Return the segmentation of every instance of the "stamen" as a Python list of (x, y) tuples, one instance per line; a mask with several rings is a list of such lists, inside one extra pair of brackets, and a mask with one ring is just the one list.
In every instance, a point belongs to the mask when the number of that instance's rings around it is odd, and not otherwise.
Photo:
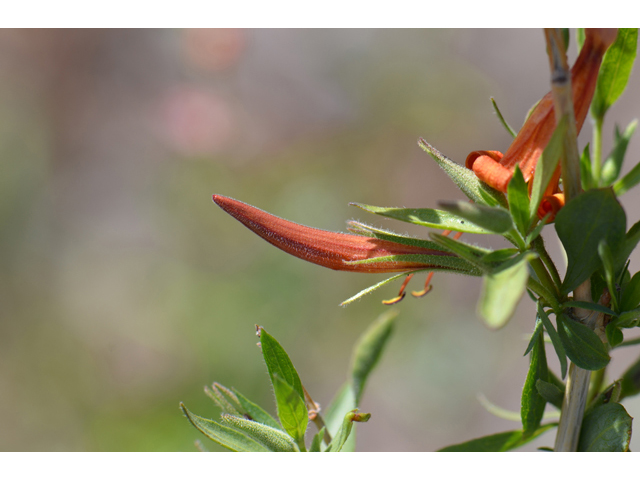
[(392, 299), (388, 300), (384, 300), (381, 302), (385, 305), (392, 305), (397, 303), (401, 301), (405, 296), (406, 295), (405, 290), (406, 287), (409, 282), (414, 275), (415, 274), (409, 274), (406, 278), (401, 287), (399, 291), (398, 296)]

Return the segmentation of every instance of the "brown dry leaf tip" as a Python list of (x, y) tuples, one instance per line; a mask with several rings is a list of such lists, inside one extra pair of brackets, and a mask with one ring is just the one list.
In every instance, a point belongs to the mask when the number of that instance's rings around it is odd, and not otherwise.
[[(473, 151), (466, 159), (465, 165), (473, 171), (479, 179), (505, 194), (516, 165), (518, 165), (523, 174), (525, 181), (531, 185), (537, 163), (544, 149), (552, 136), (556, 123), (552, 93), (548, 92), (539, 102), (504, 155), (496, 151)], [(571, 70), (573, 99), (577, 132), (579, 133), (587, 115), (595, 89), (601, 61), (608, 47), (614, 42), (617, 35), (617, 29), (586, 29), (585, 42), (575, 63)], [(551, 221), (557, 212), (564, 204), (564, 195), (559, 195), (560, 166), (558, 166), (545, 192), (545, 198), (538, 212), (538, 217), (543, 218), (547, 213), (552, 212)], [(555, 195), (554, 199), (548, 198)]]
[(262, 238), (283, 251), (304, 260), (335, 270), (375, 273), (408, 272), (428, 268), (447, 269), (440, 266), (434, 266), (418, 259), (414, 261), (382, 261), (364, 264), (352, 264), (346, 262), (351, 262), (395, 255), (425, 255), (456, 256), (453, 253), (404, 244), (358, 235), (331, 232), (305, 226), (279, 218), (243, 202), (219, 195), (213, 195), (213, 201), (224, 210)]

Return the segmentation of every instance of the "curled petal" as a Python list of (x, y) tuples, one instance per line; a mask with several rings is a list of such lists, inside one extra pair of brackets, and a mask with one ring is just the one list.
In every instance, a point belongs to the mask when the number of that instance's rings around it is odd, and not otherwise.
[[(418, 257), (426, 255), (435, 256), (456, 256), (450, 252), (397, 243), (386, 240), (357, 235), (331, 232), (301, 225), (277, 217), (245, 203), (219, 195), (213, 195), (213, 201), (224, 210), (262, 238), (282, 250), (301, 259), (335, 270), (355, 271), (368, 273), (401, 272), (431, 268), (446, 269), (446, 267), (431, 265)], [(403, 260), (388, 259), (365, 263), (354, 263), (354, 262), (401, 255)], [(411, 257), (415, 255), (415, 260)]]
[(466, 167), (472, 170), (480, 180), (490, 185), (496, 189), (503, 192), (507, 192), (507, 186), (514, 172), (505, 167), (500, 163), (503, 157), (502, 153), (497, 151), (474, 151), (469, 154), (465, 162)]
[(556, 194), (543, 197), (537, 212), (538, 216), (540, 219), (544, 218), (547, 214), (551, 213), (551, 214), (547, 222), (552, 222), (560, 209), (564, 206), (565, 202), (565, 198), (563, 193), (556, 193)]

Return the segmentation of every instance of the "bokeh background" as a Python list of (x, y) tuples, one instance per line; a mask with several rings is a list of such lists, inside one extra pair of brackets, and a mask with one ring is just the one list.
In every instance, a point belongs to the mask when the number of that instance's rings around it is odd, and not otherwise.
[[(212, 192), (232, 196), (293, 221), (330, 230), (345, 231), (345, 221), (354, 218), (403, 233), (427, 236), (426, 230), (372, 216), (347, 205), (352, 201), (384, 206), (435, 206), (438, 200), (464, 197), (415, 142), (421, 136), (461, 164), (472, 149), (506, 149), (511, 141), (498, 122), (488, 99), (494, 95), (510, 124), (519, 127), (529, 107), (548, 90), (548, 69), (541, 30), (280, 30), (0, 30), (0, 450), (193, 450), (196, 437), (215, 451), (216, 447), (192, 428), (177, 407), (181, 400), (195, 413), (215, 419), (219, 413), (201, 389), (214, 381), (233, 386), (274, 413), (270, 387), (254, 334), (254, 324), (261, 324), (286, 347), (312, 397), (326, 406), (345, 378), (353, 342), (385, 308), (380, 301), (396, 295), (399, 284), (387, 286), (344, 309), (338, 303), (385, 277), (332, 271), (294, 259), (265, 243), (211, 203)], [(374, 416), (358, 430), (359, 450), (414, 451), (432, 450), (473, 437), (518, 428), (518, 423), (496, 418), (479, 405), (478, 393), (504, 409), (516, 411), (529, 360), (522, 355), (534, 322), (533, 304), (525, 298), (510, 325), (495, 333), (485, 328), (474, 312), (481, 280), (437, 273), (433, 291), (423, 299), (407, 298), (395, 307), (399, 312), (395, 333), (365, 393), (361, 408)], [(640, 113), (639, 73), (635, 69), (628, 91), (607, 117), (604, 151), (610, 150), (614, 119), (623, 128)], [(619, 374), (639, 353), (630, 347), (614, 353), (612, 376)], [(623, 197), (629, 227), (640, 218), (638, 190)], [(638, 138), (632, 139), (625, 171), (640, 158)], [(556, 260), (563, 262), (552, 227), (545, 237)], [(466, 240), (493, 247), (505, 245), (500, 239), (468, 236)], [(631, 416), (640, 417), (640, 401), (624, 402)], [(524, 449), (553, 444), (551, 432)], [(582, 147), (590, 138), (589, 123), (580, 139)], [(419, 289), (424, 277), (413, 279), (412, 289)], [(569, 58), (576, 57), (573, 35)], [(640, 269), (637, 253), (630, 268)]]

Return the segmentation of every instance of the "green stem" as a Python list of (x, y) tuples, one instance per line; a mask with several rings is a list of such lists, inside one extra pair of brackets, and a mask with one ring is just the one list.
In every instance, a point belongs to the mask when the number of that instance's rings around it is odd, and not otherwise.
[(594, 119), (593, 138), (592, 167), (592, 174), (594, 183), (596, 186), (600, 186), (600, 181), (602, 162), (602, 140), (603, 118), (599, 117)]
[(541, 298), (553, 309), (554, 313), (559, 314), (562, 310), (561, 305), (555, 295), (551, 292), (545, 287), (537, 281), (530, 277), (529, 278), (527, 284), (527, 288), (528, 288)]
[(532, 268), (538, 278), (539, 282), (548, 290), (553, 293), (557, 296), (559, 296), (559, 291), (557, 285), (553, 281), (547, 269), (544, 264), (540, 258), (536, 258), (530, 262)]
[(562, 281), (560, 277), (557, 269), (552, 259), (547, 251), (545, 247), (543, 238), (539, 235), (532, 243), (533, 247), (540, 257), (540, 258), (545, 265), (553, 280), (553, 282), (556, 287), (556, 292), (560, 298), (560, 291), (559, 291)]
[(591, 394), (588, 400), (587, 405), (589, 405), (593, 400), (597, 398), (600, 392), (605, 376), (606, 367), (599, 370), (592, 372), (591, 379)]

